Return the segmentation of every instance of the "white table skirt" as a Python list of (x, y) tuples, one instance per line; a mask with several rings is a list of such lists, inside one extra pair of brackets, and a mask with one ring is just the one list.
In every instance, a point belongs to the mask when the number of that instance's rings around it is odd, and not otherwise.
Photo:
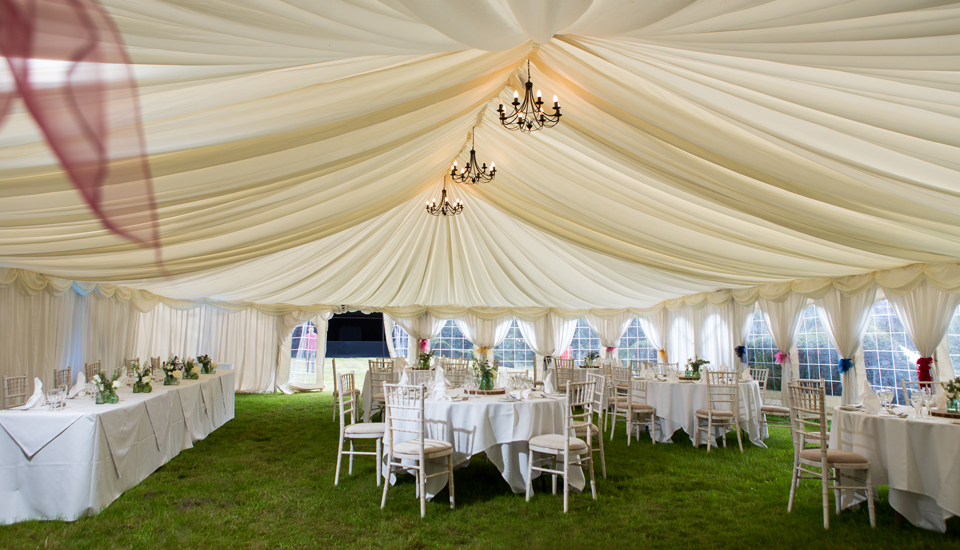
[(55, 519), (72, 520), (97, 513), (169, 460), (232, 418), (234, 414), (234, 371), (219, 371), (214, 375), (201, 375), (198, 381), (181, 381), (180, 386), (164, 386), (154, 381), (152, 394), (133, 394), (131, 388), (122, 388), (118, 391), (121, 401), (118, 405), (96, 405), (91, 398), (86, 396), (67, 401), (67, 408), (60, 410), (0, 411), (0, 500), (0, 523), (6, 524), (29, 519)]
[[(425, 400), (426, 438), (447, 441), (454, 445), (454, 465), (461, 465), (469, 461), (471, 456), (484, 452), (516, 494), (525, 491), (529, 439), (536, 435), (562, 433), (564, 400), (555, 398), (539, 399), (517, 402), (500, 402), (498, 396), (473, 396), (467, 401), (437, 401), (430, 399)], [(427, 495), (431, 497), (443, 489), (448, 481), (446, 475), (430, 478), (427, 482)], [(582, 490), (585, 484), (583, 472), (579, 467), (572, 467), (569, 484), (577, 490)], [(413, 433), (395, 432), (395, 442), (416, 438)], [(446, 462), (429, 464), (428, 474), (446, 469)], [(463, 390), (449, 390), (448, 395), (461, 395)]]
[[(960, 426), (941, 418), (918, 419), (910, 407), (896, 407), (897, 411), (910, 413), (910, 418), (902, 419), (889, 415), (872, 415), (835, 409), (831, 426), (830, 447), (858, 453), (870, 461), (873, 486), (888, 485), (891, 506), (917, 527), (944, 532), (946, 519), (960, 513)], [(845, 508), (865, 499), (863, 494), (845, 494), (841, 504)]]
[[(658, 420), (659, 442), (668, 443), (672, 442), (672, 436), (679, 428), (688, 434), (692, 444), (695, 437), (696, 420), (695, 410), (708, 408), (708, 387), (706, 383), (682, 382), (660, 382), (650, 381), (647, 385), (647, 403), (655, 407)], [(755, 381), (740, 382), (740, 405), (737, 417), (741, 428), (747, 432), (750, 441), (756, 446), (767, 448), (763, 442), (768, 436), (767, 429), (761, 430), (760, 423), (761, 415), (760, 411), (761, 403), (759, 384)], [(711, 434), (712, 441), (715, 434)]]

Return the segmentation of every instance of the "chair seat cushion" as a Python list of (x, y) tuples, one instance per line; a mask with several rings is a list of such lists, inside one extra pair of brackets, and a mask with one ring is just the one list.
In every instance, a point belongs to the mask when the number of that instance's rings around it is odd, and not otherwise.
[(382, 437), (385, 432), (385, 423), (381, 422), (367, 422), (351, 424), (345, 427), (345, 434), (354, 437), (364, 437), (375, 438)]
[[(530, 447), (535, 447), (552, 450), (561, 451), (564, 449), (565, 441), (565, 436), (558, 434), (548, 434), (536, 436), (530, 439), (529, 443)], [(587, 444), (582, 440), (578, 438), (570, 438), (570, 451), (579, 451), (587, 449)]]
[(761, 413), (766, 414), (770, 414), (784, 416), (789, 416), (789, 408), (780, 406), (770, 405), (761, 405)]
[[(361, 394), (361, 390), (356, 388), (355, 387), (353, 391), (355, 395), (359, 395)], [(333, 390), (333, 396), (335, 397), (339, 396), (339, 393), (341, 393), (337, 390)]]
[(588, 433), (588, 429), (592, 429), (593, 433), (599, 434), (601, 433), (600, 429), (594, 424), (590, 422), (579, 421), (574, 423), (574, 429), (577, 435), (582, 435)]
[(372, 399), (376, 401), (384, 402), (385, 400), (385, 394), (383, 393), (377, 393), (372, 396)]
[(705, 418), (709, 418), (711, 411), (714, 418), (728, 419), (734, 416), (732, 412), (723, 410), (715, 409), (698, 409), (695, 413), (697, 417)]
[[(835, 449), (827, 449), (827, 462), (835, 464), (869, 464), (868, 459), (856, 453)], [(800, 458), (807, 461), (818, 462), (821, 460), (821, 449), (808, 449), (800, 452)]]
[[(424, 449), (425, 457), (428, 458), (435, 456), (443, 456), (452, 453), (452, 446), (449, 442), (429, 439), (424, 439)], [(395, 444), (394, 451), (394, 455), (419, 456), (419, 439), (414, 439)]]
[[(630, 408), (635, 411), (655, 411), (655, 407), (645, 403), (637, 403), (635, 402), (630, 404)], [(617, 408), (622, 409), (626, 409), (628, 404), (627, 399), (618, 399), (616, 403)]]

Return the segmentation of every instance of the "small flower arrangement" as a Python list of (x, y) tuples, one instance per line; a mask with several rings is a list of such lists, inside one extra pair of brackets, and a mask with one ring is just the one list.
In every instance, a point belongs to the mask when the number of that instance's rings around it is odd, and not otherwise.
[(135, 360), (132, 367), (134, 380), (133, 387), (133, 393), (148, 393), (152, 392), (151, 379), (152, 370), (148, 367), (140, 365), (139, 360)]
[(473, 355), (471, 368), (479, 379), (479, 383), (478, 385), (480, 390), (493, 390), (493, 380), (496, 375), (496, 371), (493, 370), (490, 365), (489, 360), (482, 356)]
[(956, 399), (960, 398), (960, 376), (953, 379), (941, 383), (941, 384), (948, 399)]
[(688, 362), (686, 364), (687, 368), (693, 373), (693, 376), (699, 376), (700, 371), (703, 365), (710, 364), (709, 360), (702, 359), (696, 354), (694, 359), (688, 359)]
[(183, 366), (178, 357), (174, 356), (162, 364), (162, 369), (165, 375), (163, 381), (163, 385), (179, 385)]
[(194, 380), (199, 379), (199, 369), (196, 360), (192, 358), (188, 358), (183, 365), (183, 371), (182, 378), (188, 380)]
[(116, 392), (120, 385), (119, 379), (122, 373), (120, 369), (115, 369), (112, 377), (108, 377), (105, 372), (102, 371), (93, 376), (93, 382), (96, 389), (95, 400), (96, 404), (104, 404), (106, 403), (115, 404), (119, 403), (119, 398)]
[(590, 351), (585, 355), (583, 362), (584, 367), (592, 366), (594, 361), (596, 361), (599, 357), (599, 353), (596, 351)]
[(200, 374), (216, 374), (217, 363), (213, 362), (208, 355), (197, 356), (197, 361), (200, 365)]
[(418, 342), (418, 347), (419, 351), (417, 357), (417, 364), (412, 368), (415, 370), (429, 370), (431, 367), (431, 363), (434, 356), (433, 352), (430, 350), (429, 339), (420, 339)]

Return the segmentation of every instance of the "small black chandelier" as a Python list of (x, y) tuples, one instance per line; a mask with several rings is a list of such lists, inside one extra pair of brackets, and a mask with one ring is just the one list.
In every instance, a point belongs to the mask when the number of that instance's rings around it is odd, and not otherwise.
[(553, 96), (553, 106), (554, 112), (551, 116), (543, 110), (540, 89), (536, 93), (536, 99), (533, 98), (533, 86), (530, 75), (530, 63), (528, 59), (528, 79), (525, 85), (525, 95), (521, 104), (518, 92), (514, 91), (514, 99), (512, 103), (515, 111), (508, 116), (505, 111), (502, 98), (498, 108), (501, 124), (509, 130), (518, 130), (529, 133), (547, 127), (553, 127), (559, 122), (561, 115), (557, 95)]
[(494, 179), (496, 172), (495, 162), (492, 162), (489, 172), (485, 163), (478, 169), (479, 163), (476, 158), (475, 143), (475, 127), (472, 137), (472, 144), (470, 154), (470, 159), (463, 168), (458, 171), (457, 162), (455, 159), (450, 172), (451, 177), (455, 182), (467, 184), (481, 184), (490, 182)]
[(462, 213), (464, 207), (462, 202), (459, 198), (453, 203), (450, 202), (445, 187), (445, 179), (439, 205), (432, 199), (426, 202), (426, 211), (432, 215), (437, 216), (453, 216)]

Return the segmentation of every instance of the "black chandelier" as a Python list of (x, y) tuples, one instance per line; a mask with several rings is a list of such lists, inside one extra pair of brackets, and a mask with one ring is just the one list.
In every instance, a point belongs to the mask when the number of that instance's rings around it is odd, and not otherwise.
[(470, 154), (470, 159), (463, 168), (458, 171), (457, 162), (455, 159), (451, 168), (450, 176), (455, 182), (467, 184), (481, 184), (490, 182), (494, 179), (496, 172), (495, 162), (491, 163), (490, 171), (488, 173), (486, 164), (484, 163), (481, 168), (478, 168), (479, 164), (476, 158), (475, 143), (475, 127), (472, 138), (472, 144)]
[(426, 209), (429, 214), (436, 216), (452, 216), (462, 213), (464, 207), (462, 202), (459, 198), (453, 203), (450, 202), (445, 187), (445, 179), (439, 205), (432, 199), (426, 203)]
[(530, 75), (530, 63), (528, 59), (528, 79), (525, 85), (525, 95), (521, 104), (518, 92), (514, 91), (514, 99), (512, 103), (515, 111), (508, 116), (505, 111), (502, 98), (498, 108), (502, 125), (510, 130), (519, 130), (523, 132), (529, 132), (540, 130), (545, 127), (553, 127), (559, 122), (561, 115), (557, 95), (553, 96), (553, 107), (554, 111), (552, 115), (545, 113), (542, 107), (543, 103), (540, 90), (536, 91), (536, 99), (533, 98), (533, 86)]

